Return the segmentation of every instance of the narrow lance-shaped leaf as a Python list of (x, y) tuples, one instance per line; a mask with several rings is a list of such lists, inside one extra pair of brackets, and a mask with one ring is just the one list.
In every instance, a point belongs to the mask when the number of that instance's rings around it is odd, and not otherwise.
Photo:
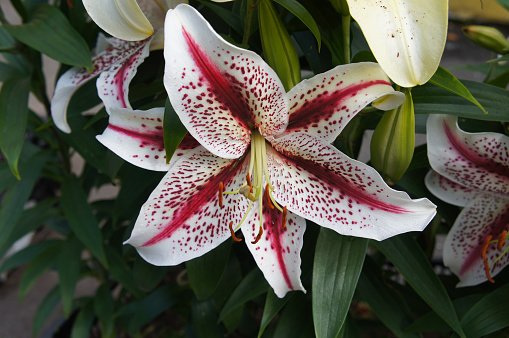
[(167, 100), (165, 106), (163, 124), (164, 146), (166, 154), (166, 163), (168, 164), (174, 153), (177, 148), (187, 134), (187, 130), (180, 120), (178, 116), (175, 112), (169, 100)]
[(62, 63), (75, 66), (83, 66), (92, 72), (92, 63), (89, 49), (87, 44), (80, 34), (75, 31), (66, 18), (57, 7), (43, 3), (34, 8), (27, 23), (22, 25), (4, 25), (5, 29), (17, 39), (40, 52)]
[(36, 337), (50, 316), (60, 300), (59, 287), (58, 285), (52, 289), (45, 297), (42, 301), (39, 306), (36, 314), (33, 321), (32, 328), (32, 336)]
[(359, 238), (343, 236), (329, 229), (322, 228), (317, 242), (313, 274), (313, 314), (316, 337), (336, 337), (344, 324), (363, 264), (366, 252), (368, 240)]
[(13, 174), (19, 179), (21, 179), (18, 169), (18, 162), (24, 142), (28, 111), (28, 98), (30, 87), (30, 82), (29, 78), (13, 78), (3, 83), (0, 93), (0, 148), (7, 160)]
[(72, 303), (77, 282), (78, 283), (81, 264), (81, 252), (82, 246), (76, 237), (70, 236), (62, 245), (61, 251), (59, 255), (58, 266), (60, 294), (65, 315), (68, 317), (72, 309)]

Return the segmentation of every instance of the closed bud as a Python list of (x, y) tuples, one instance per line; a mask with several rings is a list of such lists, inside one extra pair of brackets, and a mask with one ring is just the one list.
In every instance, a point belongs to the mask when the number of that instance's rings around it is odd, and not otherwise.
[(475, 43), (482, 47), (500, 54), (506, 54), (509, 47), (509, 42), (499, 30), (495, 28), (486, 26), (474, 25), (466, 26), (462, 28), (465, 35)]
[(374, 132), (371, 144), (371, 165), (380, 172), (384, 178), (389, 178), (395, 181), (400, 180), (408, 168), (412, 159), (415, 145), (415, 123), (413, 102), (410, 89), (404, 88), (402, 90), (406, 97), (405, 102), (398, 108), (385, 112)]
[(281, 19), (278, 15), (272, 3), (272, 0), (261, 0), (258, 7), (260, 35), (261, 37), (264, 59), (275, 71), (281, 80), (286, 90), (289, 90), (301, 81), (300, 66), (296, 48), (292, 40)]
[(347, 4), (346, 0), (329, 0), (335, 10), (341, 14), (341, 15), (346, 16), (350, 15), (349, 10), (348, 4)]

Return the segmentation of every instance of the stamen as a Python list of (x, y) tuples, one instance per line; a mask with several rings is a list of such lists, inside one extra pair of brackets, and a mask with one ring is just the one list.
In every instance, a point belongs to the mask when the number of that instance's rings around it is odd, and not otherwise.
[(269, 195), (270, 194), (269, 189), (269, 184), (267, 184), (265, 188), (265, 198), (269, 207), (272, 209), (274, 209), (274, 205), (272, 204), (271, 199)]
[(255, 244), (260, 240), (260, 239), (263, 233), (263, 228), (264, 227), (260, 226), (258, 235), (257, 235), (255, 240), (252, 242), (250, 243)]
[(483, 245), (482, 249), (481, 254), (482, 259), (485, 259), (486, 253), (487, 250), (491, 240), (492, 236), (493, 235), (489, 235), (484, 242)]
[(485, 273), (488, 279), (491, 283), (495, 283), (495, 281), (491, 278), (490, 273), (490, 269), (488, 263), (488, 259), (486, 258), (484, 259)]
[(231, 233), (231, 235), (234, 241), (239, 242), (243, 240), (238, 238), (235, 235), (235, 233), (232, 226), (233, 226), (233, 222), (232, 220), (229, 224), (229, 228)]
[(497, 249), (500, 251), (502, 251), (506, 237), (507, 233), (507, 231), (503, 231), (499, 236), (498, 238)]
[(250, 178), (250, 174), (248, 173), (247, 172), (246, 177), (247, 185), (249, 186), (251, 194), (252, 192), (253, 194), (252, 184)]
[(287, 208), (286, 205), (283, 209), (282, 226), (284, 228), (286, 228), (287, 216)]
[(223, 182), (220, 182), (219, 185), (219, 205), (222, 209), (223, 205)]

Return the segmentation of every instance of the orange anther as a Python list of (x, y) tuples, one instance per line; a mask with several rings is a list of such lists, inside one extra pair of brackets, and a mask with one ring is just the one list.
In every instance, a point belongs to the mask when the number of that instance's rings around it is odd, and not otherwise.
[(67, 3), (70, 8), (73, 9), (74, 7), (71, 0), (67, 0)]
[(238, 238), (235, 235), (235, 233), (232, 226), (233, 226), (233, 221), (231, 221), (229, 225), (229, 230), (230, 228), (231, 235), (234, 241), (239, 242), (243, 240)]
[(222, 209), (223, 205), (223, 191), (224, 187), (223, 186), (223, 182), (220, 182), (219, 185), (219, 205)]
[(246, 177), (247, 185), (249, 186), (251, 194), (252, 192), (253, 194), (252, 184), (250, 178), (250, 174), (248, 173), (247, 172)]
[(502, 251), (506, 237), (507, 233), (507, 231), (503, 231), (499, 236), (498, 238), (497, 249), (500, 251)]
[(491, 283), (495, 283), (495, 281), (491, 278), (490, 273), (490, 269), (488, 263), (488, 259), (486, 258), (484, 259), (485, 273), (488, 279)]
[(264, 227), (260, 226), (259, 232), (257, 236), (256, 235), (256, 239), (252, 242), (250, 243), (255, 244), (256, 244), (260, 239), (263, 233), (263, 228)]
[(286, 228), (287, 216), (287, 208), (286, 205), (283, 209), (282, 226), (284, 228)]
[(492, 235), (489, 235), (484, 242), (483, 245), (482, 249), (481, 254), (482, 259), (485, 259), (486, 253), (487, 250), (489, 245), (492, 238)]
[(267, 184), (265, 188), (265, 195), (267, 202), (268, 206), (272, 209), (274, 209), (274, 205), (273, 205), (270, 197), (269, 188), (269, 184)]

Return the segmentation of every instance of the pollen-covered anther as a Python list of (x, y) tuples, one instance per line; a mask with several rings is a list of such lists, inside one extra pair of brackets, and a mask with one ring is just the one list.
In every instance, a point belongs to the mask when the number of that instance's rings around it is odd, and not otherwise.
[(489, 235), (484, 242), (482, 247), (481, 254), (482, 259), (486, 259), (486, 252), (489, 246), (490, 242), (492, 238), (492, 235)]
[(283, 209), (282, 223), (282, 227), (285, 228), (286, 228), (287, 216), (287, 208), (285, 205)]
[(222, 209), (223, 205), (223, 199), (224, 187), (223, 182), (220, 182), (219, 185), (219, 205)]
[(253, 193), (252, 184), (250, 179), (250, 175), (248, 172), (246, 175), (246, 179), (247, 185), (248, 185), (250, 189), (250, 193), (252, 194)]
[(491, 283), (495, 283), (495, 281), (491, 278), (490, 273), (490, 268), (488, 264), (488, 260), (486, 257), (484, 260), (485, 273), (488, 279)]
[(257, 197), (253, 196), (252, 192), (252, 188), (250, 186), (246, 185), (239, 189), (239, 193), (243, 195), (248, 199), (252, 201), (256, 201), (257, 199)]
[(267, 184), (265, 188), (265, 193), (264, 193), (266, 201), (267, 201), (268, 206), (272, 209), (274, 209), (275, 208), (272, 202), (270, 197), (269, 184)]
[(234, 241), (239, 242), (243, 240), (238, 238), (237, 238), (233, 229), (233, 222), (232, 220), (229, 224), (229, 228), (231, 233), (231, 235)]
[(255, 240), (252, 242), (250, 243), (255, 244), (260, 240), (260, 239), (263, 233), (263, 228), (264, 227), (260, 226), (258, 235), (257, 235)]
[(507, 231), (503, 231), (499, 236), (498, 238), (497, 249), (500, 251), (502, 251), (505, 241), (507, 235)]

